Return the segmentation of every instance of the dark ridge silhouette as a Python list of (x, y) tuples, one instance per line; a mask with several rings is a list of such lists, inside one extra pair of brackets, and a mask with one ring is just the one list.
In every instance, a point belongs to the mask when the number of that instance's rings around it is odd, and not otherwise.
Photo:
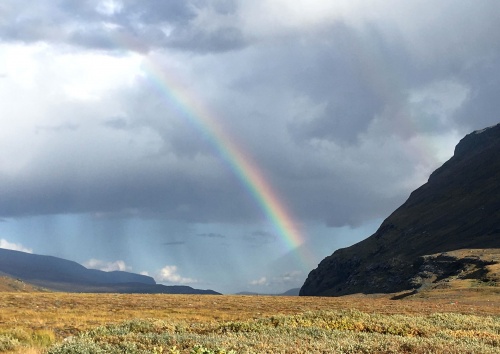
[(37, 286), (53, 290), (72, 292), (89, 292), (148, 293), (191, 294), (219, 294), (211, 290), (200, 290), (185, 286), (168, 286), (157, 284), (152, 277), (124, 271), (112, 271), (108, 272), (87, 268), (75, 262), (51, 256), (39, 255), (0, 248), (0, 273), (16, 278)]
[[(468, 249), (482, 249), (481, 254), (497, 254), (483, 250), (500, 248), (500, 123), (492, 127), (471, 133), (464, 137), (455, 148), (454, 156), (431, 174), (427, 183), (411, 193), (407, 201), (383, 222), (375, 234), (350, 247), (338, 250), (321, 262), (317, 268), (311, 271), (300, 291), (300, 295), (311, 295), (336, 296), (357, 293), (389, 293), (416, 289), (422, 285), (420, 273), (425, 273), (425, 267), (434, 267), (437, 275), (444, 271), (436, 268), (447, 266), (452, 261), (438, 262), (439, 253)], [(471, 261), (456, 259), (455, 265), (466, 264), (476, 267)], [(427, 262), (434, 260), (432, 266)]]

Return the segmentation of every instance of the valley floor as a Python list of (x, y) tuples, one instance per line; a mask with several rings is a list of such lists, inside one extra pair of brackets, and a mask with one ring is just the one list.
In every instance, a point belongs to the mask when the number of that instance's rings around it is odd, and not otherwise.
[[(207, 333), (213, 336), (247, 336), (261, 325), (273, 332), (279, 326), (269, 324), (276, 319), (287, 328), (288, 332), (311, 327), (315, 323), (327, 323), (323, 327), (314, 329), (314, 336), (320, 336), (322, 345), (329, 345), (331, 330), (348, 331), (350, 335), (366, 335), (373, 333), (395, 335), (386, 328), (397, 328), (393, 321), (401, 323), (409, 335), (401, 337), (418, 337), (423, 325), (408, 329), (404, 323), (417, 318), (423, 323), (437, 314), (447, 314), (451, 316), (464, 316), (471, 324), (467, 325), (471, 332), (448, 333), (446, 328), (438, 329), (446, 331), (439, 336), (465, 336), (483, 334), (488, 340), (486, 349), (482, 347), (484, 343), (469, 352), (489, 351), (489, 346), (500, 351), (500, 288), (484, 286), (473, 288), (458, 285), (451, 289), (435, 289), (429, 293), (424, 292), (398, 300), (393, 300), (387, 295), (332, 297), (304, 297), (175, 295), (76, 294), (41, 292), (0, 292), (0, 352), (24, 352), (41, 353), (41, 348), (68, 338), (77, 338), (80, 334), (104, 325), (122, 326), (138, 319), (146, 319), (146, 327), (153, 328), (153, 332), (167, 331), (167, 327), (174, 331), (169, 338), (170, 350), (177, 345), (185, 349), (179, 352), (194, 353), (194, 343), (188, 344), (174, 336), (177, 327), (198, 329), (191, 335)], [(445, 349), (456, 348), (458, 353), (463, 344), (442, 342), (445, 351), (437, 350), (436, 344), (428, 343), (409, 352), (427, 351), (429, 345), (437, 352), (452, 352)], [(142, 346), (136, 343), (130, 353), (154, 353), (153, 349), (145, 346), (145, 351), (136, 351)], [(483, 322), (493, 321), (493, 327), (474, 327), (476, 322)], [(232, 340), (226, 338), (223, 342), (229, 348), (236, 348)], [(71, 353), (73, 349), (63, 349), (49, 353)], [(351, 324), (338, 328), (339, 318)], [(404, 347), (397, 346), (393, 349), (379, 352), (397, 352)], [(110, 337), (100, 336), (96, 341), (105, 343)], [(249, 351), (240, 350), (236, 352), (262, 352), (256, 347)], [(159, 352), (168, 353), (166, 343)], [(255, 333), (269, 333), (258, 328)], [(242, 327), (251, 328), (240, 333)], [(362, 340), (370, 342), (373, 336)], [(282, 340), (280, 345), (286, 346), (287, 342)], [(293, 329), (286, 326), (294, 322)], [(302, 316), (309, 316), (307, 322)], [(113, 341), (123, 341), (114, 337)], [(453, 323), (459, 320), (450, 318)], [(297, 336), (307, 335), (301, 332)], [(221, 349), (218, 353), (226, 352)]]

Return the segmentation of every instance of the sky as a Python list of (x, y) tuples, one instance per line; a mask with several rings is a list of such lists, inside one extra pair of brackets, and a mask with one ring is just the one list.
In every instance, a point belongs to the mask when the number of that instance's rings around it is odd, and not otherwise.
[(454, 147), (466, 133), (499, 123), (500, 105), (500, 1), (405, 1), (165, 0), (1, 0), (0, 5), (0, 247), (70, 259), (91, 268), (148, 274), (164, 285), (180, 284), (227, 293), (246, 291), (276, 294), (302, 285), (308, 274), (325, 257), (371, 235), (385, 218), (408, 198), (410, 192), (426, 182), (430, 173), (453, 155)]

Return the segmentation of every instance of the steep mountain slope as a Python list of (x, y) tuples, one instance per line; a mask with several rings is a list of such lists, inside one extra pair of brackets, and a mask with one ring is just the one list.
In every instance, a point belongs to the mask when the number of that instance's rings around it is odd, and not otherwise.
[(332, 296), (359, 293), (395, 292), (417, 288), (423, 284), (417, 278), (431, 258), (423, 256), (464, 249), (479, 249), (500, 248), (500, 124), (492, 127), (471, 133), (461, 140), (455, 149), (454, 156), (430, 176), (428, 182), (413, 192), (405, 203), (386, 219), (374, 235), (350, 247), (338, 250), (321, 262), (309, 275), (300, 291), (300, 295), (323, 295)]
[(78, 263), (56, 257), (32, 254), (0, 248), (0, 274), (19, 279), (34, 285), (53, 290), (72, 292), (123, 293), (157, 293), (180, 294), (219, 294), (211, 290), (200, 290), (185, 286), (168, 286), (157, 284), (152, 277), (128, 272), (118, 271), (107, 272), (93, 269), (88, 269)]

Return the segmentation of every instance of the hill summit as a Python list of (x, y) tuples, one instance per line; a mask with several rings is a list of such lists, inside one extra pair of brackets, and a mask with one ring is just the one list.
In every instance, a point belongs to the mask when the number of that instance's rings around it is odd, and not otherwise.
[[(497, 263), (494, 259), (484, 260), (481, 255), (493, 254), (483, 249), (500, 248), (500, 124), (473, 132), (464, 137), (455, 148), (454, 156), (431, 174), (427, 182), (412, 193), (406, 202), (389, 216), (372, 236), (350, 247), (338, 250), (323, 260), (309, 275), (300, 291), (300, 295), (335, 296), (357, 293), (389, 293), (417, 289), (432, 281), (436, 281), (452, 274), (462, 273), (468, 269), (477, 269), (470, 276), (482, 277), (488, 272), (487, 267)], [(472, 250), (468, 252), (453, 252), (458, 250)]]
[(0, 276), (9, 277), (0, 282), (0, 290), (19, 288), (17, 281), (23, 283), (24, 288), (25, 282), (30, 286), (39, 287), (51, 290), (69, 292), (118, 293), (154, 293), (177, 294), (210, 294), (214, 295), (219, 293), (212, 290), (202, 290), (183, 285), (168, 285), (157, 284), (152, 277), (135, 273), (120, 271), (112, 271), (108, 272), (94, 269), (89, 269), (73, 261), (51, 256), (33, 254), (12, 250), (0, 248)]

